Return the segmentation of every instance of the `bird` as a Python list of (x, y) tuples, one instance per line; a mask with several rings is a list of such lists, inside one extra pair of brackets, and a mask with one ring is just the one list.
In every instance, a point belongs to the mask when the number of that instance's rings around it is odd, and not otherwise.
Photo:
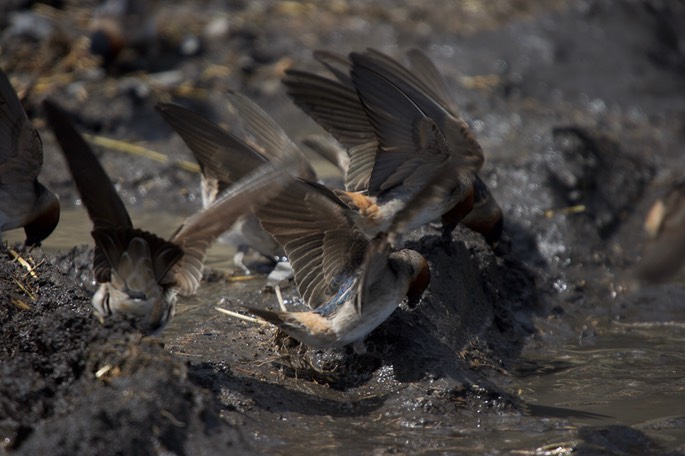
[(211, 243), (239, 217), (277, 194), (288, 182), (294, 166), (291, 162), (277, 160), (258, 167), (236, 182), (208, 207), (187, 218), (168, 241), (154, 234), (134, 227), (127, 211), (110, 180), (91, 149), (72, 124), (67, 113), (48, 99), (43, 104), (49, 123), (62, 150), (84, 205), (93, 223), (92, 236), (95, 242), (93, 266), (95, 279), (101, 285), (92, 298), (96, 316), (102, 321), (111, 314), (121, 314), (133, 320), (137, 328), (145, 334), (158, 334), (173, 316), (177, 295), (193, 295), (200, 285), (206, 252)]
[(413, 304), (418, 301), (430, 282), (430, 270), (426, 259), (418, 252), (408, 249), (395, 250), (393, 246), (392, 231), (369, 238), (356, 222), (356, 213), (336, 193), (322, 184), (298, 179), (277, 197), (255, 211), (263, 226), (283, 247), (293, 267), (297, 289), (311, 311), (277, 311), (248, 307), (249, 311), (279, 328), (305, 345), (316, 349), (337, 348), (351, 344), (356, 353), (365, 353), (364, 338), (388, 318), (407, 295)]
[[(418, 252), (406, 249), (394, 250), (402, 234), (426, 205), (426, 201), (434, 199), (433, 189), (441, 189), (444, 182), (452, 179), (448, 168), (435, 167), (427, 174), (429, 185), (413, 196), (392, 218), (387, 232), (368, 228), (374, 223), (355, 205), (349, 205), (353, 194), (312, 181), (314, 174), (298, 148), (269, 116), (243, 95), (233, 94), (230, 100), (242, 116), (249, 144), (227, 131), (181, 108), (164, 105), (160, 109), (198, 157), (206, 181), (214, 181), (206, 188), (214, 188), (216, 183), (231, 181), (229, 169), (240, 171), (240, 167), (281, 155), (299, 163), (297, 177), (279, 196), (255, 211), (256, 218), (282, 249), (292, 265), (298, 290), (312, 311), (279, 313), (263, 309), (249, 309), (262, 318), (275, 324), (305, 344), (314, 347), (334, 347), (352, 344), (357, 351), (363, 351), (363, 338), (386, 319), (407, 295), (415, 302), (429, 283), (430, 274), (427, 262)], [(233, 167), (227, 162), (242, 157)], [(425, 135), (425, 141), (431, 141), (430, 132)]]
[(43, 163), (43, 146), (40, 136), (28, 118), (13, 87), (4, 71), (0, 70), (0, 232), (22, 227), (26, 235), (25, 246), (37, 246), (53, 232), (59, 221), (60, 213), (60, 205), (58, 197), (44, 186), (38, 179)]
[(644, 228), (647, 238), (640, 261), (635, 265), (632, 271), (633, 276), (643, 283), (657, 283), (666, 281), (680, 271), (685, 260), (685, 180), (678, 180), (671, 184), (651, 206), (645, 219)]
[[(426, 117), (410, 103), (403, 103), (406, 97), (390, 92), (400, 101), (391, 107), (402, 114), (404, 118), (389, 118), (384, 128), (401, 130), (406, 127), (410, 132), (405, 135), (395, 134), (396, 139), (404, 142), (394, 154), (396, 170), (387, 180), (395, 179), (396, 183), (378, 196), (370, 196), (364, 191), (333, 190), (349, 206), (355, 210), (352, 214), (360, 227), (369, 238), (387, 230), (396, 216), (410, 200), (425, 200), (422, 206), (415, 205), (411, 212), (413, 219), (403, 218), (402, 233), (430, 222), (454, 204), (471, 186), (464, 187), (458, 175), (468, 180), (462, 169), (469, 169), (472, 159), (453, 153), (447, 148), (442, 134), (431, 119)], [(204, 177), (203, 186), (206, 194), (215, 194), (223, 184), (251, 167), (261, 159), (267, 160), (271, 157), (290, 157), (299, 163), (298, 177), (313, 181), (316, 176), (304, 154), (270, 116), (245, 96), (232, 92), (229, 99), (243, 120), (244, 133), (249, 139), (249, 144), (239, 139), (236, 133), (229, 132), (180, 107), (173, 105), (159, 105), (160, 112), (181, 136), (200, 162)], [(251, 245), (263, 252), (268, 243), (251, 241)], [(387, 84), (372, 74), (366, 78), (370, 83)], [(398, 163), (397, 158), (404, 159), (407, 163)], [(246, 145), (252, 148), (253, 152), (247, 151)], [(251, 230), (252, 236), (259, 231)]]
[[(236, 181), (266, 162), (277, 160), (290, 160), (296, 163), (295, 175), (306, 179), (317, 180), (316, 174), (305, 155), (290, 139), (277, 123), (255, 103), (245, 96), (231, 91), (227, 95), (231, 105), (235, 107), (242, 120), (240, 135), (245, 139), (239, 138), (237, 132), (230, 132), (186, 108), (172, 103), (158, 103), (157, 110), (183, 140), (194, 155), (200, 166), (202, 178), (202, 194), (203, 204), (206, 208), (219, 195)], [(285, 255), (281, 246), (265, 231), (250, 212), (238, 218), (226, 238), (229, 243), (236, 245), (237, 251), (234, 262), (244, 270), (249, 272), (249, 268), (244, 264), (243, 259), (248, 250), (252, 248), (268, 259), (282, 263)], [(288, 277), (293, 272), (284, 266), (275, 270), (277, 274), (270, 275), (274, 281)]]
[(288, 94), (299, 107), (333, 136), (348, 150), (349, 166), (346, 172), (346, 189), (375, 199), (375, 206), (387, 205), (399, 192), (405, 198), (421, 189), (422, 174), (431, 166), (444, 166), (451, 163), (425, 152), (421, 143), (422, 128), (425, 133), (428, 118), (439, 134), (443, 155), (453, 157), (451, 162), (454, 178), (442, 200), (433, 204), (424, 216), (442, 219), (445, 234), (449, 234), (459, 222), (481, 233), (492, 246), (500, 239), (503, 227), (503, 212), (478, 173), (484, 161), (482, 149), (456, 108), (443, 78), (433, 63), (422, 51), (415, 49), (408, 51), (409, 69), (377, 50), (370, 49), (363, 53), (351, 53), (348, 58), (329, 51), (315, 51), (313, 56), (333, 74), (334, 79), (301, 70), (288, 69), (283, 80)]

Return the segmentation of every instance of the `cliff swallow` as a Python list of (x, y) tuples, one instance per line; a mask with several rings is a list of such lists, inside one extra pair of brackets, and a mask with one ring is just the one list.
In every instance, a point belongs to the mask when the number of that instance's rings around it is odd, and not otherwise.
[(88, 145), (70, 122), (67, 113), (47, 99), (44, 104), (48, 120), (61, 147), (81, 197), (94, 226), (92, 233), (95, 243), (93, 268), (95, 277), (100, 286), (93, 298), (95, 313), (101, 319), (113, 313), (123, 314), (133, 319), (140, 330), (147, 333), (154, 333), (161, 330), (173, 315), (177, 294), (186, 295), (194, 294), (201, 281), (206, 251), (210, 244), (240, 216), (277, 194), (289, 181), (288, 177), (295, 167), (290, 163), (279, 160), (260, 166), (236, 182), (207, 208), (188, 218), (167, 241), (152, 233), (135, 228), (124, 205), (104, 170)]
[[(240, 139), (237, 133), (228, 131), (185, 108), (174, 104), (164, 103), (157, 104), (157, 109), (184, 141), (196, 158), (201, 168), (203, 206), (208, 206), (219, 195), (236, 181), (266, 162), (277, 160), (295, 161), (297, 168), (295, 175), (307, 179), (316, 179), (315, 173), (302, 151), (293, 143), (282, 129), (260, 108), (245, 96), (231, 92), (228, 96), (230, 102), (235, 107), (243, 121), (241, 135), (247, 137)], [(252, 214), (246, 214), (237, 220), (226, 239), (239, 249), (235, 259), (236, 264), (247, 270), (246, 266), (242, 263), (242, 257), (248, 248), (252, 248), (267, 258), (274, 260), (284, 257), (284, 251), (261, 226)]]
[(644, 226), (647, 238), (643, 251), (643, 255), (640, 261), (635, 267), (633, 273), (640, 281), (655, 283), (667, 280), (678, 272), (685, 261), (685, 181), (678, 181), (669, 188), (651, 207), (645, 220)]
[[(349, 152), (349, 167), (346, 173), (346, 190), (363, 193), (374, 199), (375, 206), (383, 206), (401, 194), (404, 199), (425, 186), (431, 166), (449, 166), (453, 168), (454, 180), (444, 197), (433, 202), (424, 217), (442, 217), (445, 233), (450, 233), (459, 221), (483, 234), (490, 243), (498, 241), (502, 230), (502, 211), (477, 173), (483, 165), (482, 149), (460, 115), (438, 70), (426, 55), (417, 49), (408, 53), (409, 69), (374, 49), (361, 54), (353, 52), (348, 58), (319, 50), (313, 55), (334, 75), (333, 79), (298, 70), (287, 70), (283, 81), (293, 101), (341, 143)], [(436, 156), (434, 147), (426, 147), (426, 133), (433, 137), (440, 151)], [(429, 133), (428, 123), (435, 132)]]
[(38, 133), (29, 120), (12, 85), (4, 72), (0, 69), (0, 232), (23, 227), (26, 235), (25, 245), (29, 246), (38, 245), (51, 234), (59, 221), (60, 207), (58, 198), (38, 181), (38, 176), (41, 170), (43, 161), (43, 147)]
[(316, 348), (341, 347), (352, 343), (356, 352), (364, 352), (363, 338), (387, 319), (405, 297), (417, 302), (429, 282), (429, 269), (425, 258), (416, 251), (405, 249), (393, 252), (388, 234), (382, 233), (370, 240), (356, 222), (356, 214), (337, 194), (323, 185), (298, 180), (276, 198), (258, 210), (257, 215), (265, 229), (283, 246), (294, 269), (297, 287), (305, 302), (312, 310), (300, 312), (279, 312), (250, 308), (250, 311), (276, 326), (306, 345)]
[(90, 25), (90, 52), (103, 58), (104, 65), (109, 66), (125, 48), (136, 48), (146, 51), (154, 46), (157, 36), (157, 29), (155, 17), (157, 6), (157, 0), (105, 0), (94, 11), (93, 18)]

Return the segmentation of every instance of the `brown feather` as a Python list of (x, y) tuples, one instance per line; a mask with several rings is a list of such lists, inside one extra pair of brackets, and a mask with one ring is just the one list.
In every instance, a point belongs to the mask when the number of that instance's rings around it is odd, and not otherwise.
[(286, 191), (257, 211), (257, 215), (265, 229), (283, 246), (295, 272), (295, 278), (298, 288), (306, 303), (312, 308), (316, 308), (327, 301), (338, 292), (337, 286), (345, 277), (355, 273), (363, 260), (363, 255), (367, 241), (365, 236), (355, 225), (352, 211), (334, 192), (322, 185), (297, 179)]
[(67, 113), (51, 101), (46, 99), (43, 104), (50, 125), (60, 145), (84, 205), (93, 223), (95, 228), (122, 227), (132, 228), (133, 226), (127, 211), (121, 199), (118, 195), (110, 179), (95, 156), (91, 148), (76, 130), (71, 122)]

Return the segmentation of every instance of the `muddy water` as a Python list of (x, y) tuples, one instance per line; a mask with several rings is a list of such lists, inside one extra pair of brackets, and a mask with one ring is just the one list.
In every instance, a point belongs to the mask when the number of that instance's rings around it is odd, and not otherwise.
[[(247, 426), (259, 447), (281, 454), (290, 454), (292, 450), (312, 449), (300, 454), (320, 454), (322, 450), (340, 449), (361, 454), (390, 447), (402, 453), (419, 449), (469, 453), (507, 454), (513, 450), (527, 450), (559, 446), (569, 448), (578, 441), (577, 432), (585, 426), (625, 425), (639, 429), (668, 448), (685, 445), (685, 325), (671, 323), (625, 324), (607, 322), (597, 329), (592, 342), (575, 340), (537, 347), (529, 347), (512, 371), (512, 380), (505, 388), (520, 395), (531, 407), (531, 416), (479, 414), (467, 411), (445, 422), (425, 421), (411, 417), (402, 418), (380, 412), (371, 420), (358, 417), (354, 419), (313, 416), (297, 416), (297, 426), (285, 415), (261, 417), (257, 425), (248, 422)], [(250, 365), (263, 360), (234, 359), (224, 339), (205, 336), (205, 343), (192, 343), (179, 348), (187, 333), (206, 329), (206, 321), (213, 320), (217, 328), (231, 324), (229, 318), (212, 310), (216, 305), (238, 311), (244, 302), (235, 296), (260, 289), (262, 280), (228, 284), (215, 284), (200, 291), (197, 296), (179, 306), (179, 315), (171, 324), (165, 336), (177, 354), (195, 361), (205, 353), (220, 354), (228, 364), (250, 370)], [(304, 434), (293, 429), (308, 429)]]
[[(248, 427), (259, 446), (278, 454), (290, 454), (295, 449), (302, 454), (321, 454), (322, 450), (340, 449), (360, 454), (390, 448), (403, 453), (420, 449), (475, 454), (507, 454), (511, 451), (573, 446), (578, 441), (577, 432), (585, 426), (624, 425), (639, 429), (669, 449), (685, 445), (685, 324), (633, 324), (608, 323), (598, 330), (592, 343), (574, 341), (541, 347), (529, 347), (512, 372), (512, 380), (505, 388), (520, 395), (531, 407), (531, 416), (479, 414), (467, 411), (446, 422), (430, 421), (409, 417), (405, 419), (389, 414), (379, 413), (371, 420), (358, 417), (354, 419), (299, 415), (297, 425), (289, 423), (289, 416), (263, 417), (256, 426), (248, 422)], [(220, 329), (222, 319), (231, 319), (212, 310), (215, 305), (239, 311), (240, 300), (230, 299), (241, 291), (258, 289), (264, 282), (256, 281), (205, 288), (187, 304), (180, 306), (178, 318), (172, 322), (166, 335), (172, 345), (184, 339), (184, 332), (196, 327), (206, 328), (202, 321), (214, 320)], [(229, 347), (218, 338), (206, 337), (206, 346), (193, 344), (178, 350), (177, 354), (196, 360), (207, 348), (210, 353), (221, 353), (229, 364), (236, 363), (249, 369), (249, 363), (262, 361), (233, 359)], [(296, 428), (307, 432), (293, 432)]]
[[(60, 222), (53, 233), (41, 245), (47, 251), (52, 252), (60, 250), (67, 250), (78, 245), (92, 245), (92, 239), (90, 235), (92, 225), (84, 209), (78, 207), (74, 208), (63, 208), (60, 217)], [(135, 226), (155, 233), (167, 239), (183, 221), (183, 216), (166, 212), (140, 212), (132, 211), (131, 217)], [(228, 245), (220, 244), (215, 244), (208, 253), (207, 264), (210, 268), (223, 269), (233, 269), (232, 259), (235, 252), (234, 248)], [(25, 237), (23, 230), (19, 229), (4, 233), (2, 239), (7, 240), (10, 244), (24, 241)]]
[[(621, 323), (607, 308), (606, 317), (596, 320), (590, 336), (570, 338), (568, 328), (547, 327), (544, 342), (530, 343), (520, 358), (510, 370), (511, 380), (506, 389), (521, 396), (530, 407), (531, 415), (497, 415), (465, 411), (447, 421), (430, 421), (380, 412), (372, 418), (356, 416), (335, 417), (305, 414), (289, 417), (287, 413), (267, 413), (243, 422), (256, 447), (277, 454), (288, 454), (296, 448), (300, 454), (318, 454), (335, 449), (363, 453), (392, 449), (401, 452), (431, 451), (484, 454), (507, 454), (515, 449), (526, 453), (535, 449), (570, 448), (578, 441), (578, 431), (587, 426), (626, 425), (640, 430), (668, 448), (685, 446), (685, 324), (685, 311), (662, 321), (641, 321), (637, 317)], [(247, 359), (232, 352), (231, 345), (239, 343), (229, 328), (238, 326), (243, 333), (265, 331), (256, 324), (235, 320), (214, 310), (215, 305), (235, 310), (257, 298), (275, 302), (275, 295), (260, 293), (265, 283), (262, 278), (238, 278), (206, 284), (195, 297), (179, 299), (178, 314), (162, 336), (168, 350), (192, 362), (226, 363), (236, 373), (251, 370), (256, 363), (264, 363), (264, 352), (255, 352), (257, 358)], [(90, 225), (83, 210), (77, 208), (65, 210), (59, 228), (43, 245), (48, 250), (63, 250), (79, 244), (90, 243)], [(153, 213), (133, 213), (132, 217), (137, 225), (164, 235), (169, 235), (184, 217)], [(209, 253), (208, 266), (236, 275), (232, 262), (233, 248), (216, 244)], [(15, 231), (5, 237), (12, 242), (22, 240), (23, 232)], [(355, 392), (348, 391), (341, 394), (352, 402)], [(598, 298), (597, 308), (607, 307)]]
[(528, 404), (569, 408), (606, 416), (587, 419), (571, 419), (573, 425), (627, 425), (643, 431), (669, 448), (685, 445), (685, 325), (682, 318), (677, 322), (645, 322), (625, 324), (614, 322), (606, 322), (598, 328), (591, 342), (577, 340), (536, 349), (530, 348), (521, 359), (511, 387), (517, 390)]

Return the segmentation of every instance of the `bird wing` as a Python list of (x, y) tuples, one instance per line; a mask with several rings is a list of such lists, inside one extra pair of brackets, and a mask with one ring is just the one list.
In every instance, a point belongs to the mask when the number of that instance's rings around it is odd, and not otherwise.
[[(184, 254), (183, 250), (175, 244), (165, 240), (152, 233), (138, 229), (122, 227), (105, 227), (94, 229), (91, 233), (101, 254), (94, 259), (94, 274), (98, 282), (109, 282), (111, 278), (111, 272), (116, 271), (121, 278), (129, 275), (125, 269), (129, 268), (129, 262), (121, 263), (123, 255), (126, 253), (130, 261), (135, 264), (141, 261), (146, 261), (149, 255), (156, 285), (169, 284), (165, 277), (171, 268), (180, 261)], [(137, 239), (143, 240), (147, 245), (147, 250), (141, 250), (140, 243)]]
[(183, 295), (193, 294), (200, 284), (207, 249), (215, 239), (233, 225), (237, 218), (249, 212), (254, 208), (269, 201), (290, 184), (298, 165), (296, 160), (281, 160), (275, 159), (262, 165), (227, 188), (209, 207), (187, 218), (171, 238), (171, 242), (181, 247), (184, 253), (183, 257), (170, 272), (174, 279), (178, 292)]
[(350, 277), (358, 273), (368, 241), (363, 233), (356, 227), (349, 207), (342, 202), (335, 192), (322, 185), (298, 179), (276, 198), (256, 212), (263, 226), (283, 247), (293, 267), (299, 292), (307, 304), (314, 309), (322, 305), (338, 294), (342, 285), (346, 283)]
[(127, 210), (108, 176), (95, 156), (91, 148), (77, 131), (71, 121), (69, 114), (57, 105), (49, 100), (44, 100), (43, 105), (50, 125), (56, 138), (62, 149), (69, 168), (84, 205), (96, 229), (104, 227), (133, 227)]
[(409, 65), (410, 74), (411, 72), (423, 86), (423, 90), (437, 103), (441, 105), (444, 109), (454, 116), (459, 118), (459, 111), (448, 88), (444, 78), (430, 58), (421, 50), (415, 48), (408, 51), (406, 54)]
[(263, 149), (263, 153), (271, 159), (292, 160), (297, 160), (299, 170), (298, 176), (307, 179), (316, 179), (316, 175), (305, 155), (276, 122), (263, 110), (255, 103), (245, 96), (235, 92), (229, 92), (228, 97), (231, 104), (235, 107), (243, 121), (243, 125), (247, 133), (252, 136), (257, 146)]
[(314, 58), (328, 69), (342, 85), (354, 90), (354, 85), (351, 78), (350, 72), (352, 65), (351, 60), (347, 57), (337, 53), (325, 50), (316, 50), (312, 53)]
[(369, 119), (374, 127), (379, 143), (378, 149), (369, 185), (369, 194), (376, 195), (400, 185), (407, 187), (417, 186), (421, 187), (428, 181), (431, 174), (436, 172), (438, 168), (456, 161), (456, 155), (452, 154), (437, 123), (431, 118), (408, 96), (399, 87), (376, 70), (374, 65), (366, 64), (370, 61), (365, 55), (352, 53), (351, 56), (354, 63), (352, 76)]
[(200, 166), (204, 179), (208, 182), (203, 185), (214, 186), (214, 196), (222, 191), (266, 162), (267, 158), (245, 142), (216, 124), (181, 106), (169, 103), (158, 103), (157, 109), (163, 117), (181, 137), (194, 155)]
[[(464, 121), (457, 115), (448, 109), (449, 104), (436, 95), (434, 90), (393, 59), (375, 50), (369, 50), (363, 54), (351, 53), (353, 65), (352, 73), (355, 86), (379, 137), (382, 147), (384, 142), (394, 137), (395, 141), (404, 138), (391, 131), (385, 130), (386, 137), (382, 128), (379, 132), (379, 120), (383, 120), (382, 112), (389, 114), (391, 119), (384, 119), (386, 124), (390, 121), (395, 123), (395, 127), (405, 126), (420, 112), (421, 116), (429, 118), (435, 123), (443, 136), (451, 153), (459, 156), (465, 165), (476, 171), (482, 167), (483, 161), (482, 149)], [(382, 184), (372, 176), (369, 190), (374, 191), (374, 186)], [(405, 130), (404, 139), (408, 139), (406, 135), (412, 132)]]
[(318, 134), (313, 134), (305, 136), (301, 140), (302, 144), (306, 146), (320, 156), (338, 168), (343, 174), (347, 174), (350, 164), (350, 159), (346, 150), (337, 142), (328, 135)]
[[(345, 186), (348, 191), (359, 191), (367, 188), (378, 144), (373, 128), (353, 86), (352, 87), (348, 69), (347, 84), (311, 73), (294, 70), (287, 70), (283, 82), (287, 89), (287, 93), (300, 108), (325, 129), (349, 151), (350, 163), (345, 178)], [(342, 70), (335, 75), (342, 79)]]
[(385, 233), (381, 233), (370, 241), (365, 251), (362, 267), (362, 271), (357, 286), (357, 292), (355, 300), (355, 309), (358, 315), (362, 315), (364, 303), (369, 302), (369, 296), (371, 287), (377, 278), (382, 276), (384, 272), (388, 267), (388, 259), (392, 249), (387, 237)]
[(122, 255), (127, 251), (134, 238), (141, 238), (147, 242), (151, 254), (152, 266), (157, 283), (162, 283), (163, 278), (172, 266), (179, 260), (183, 253), (181, 249), (151, 233), (133, 228), (128, 212), (106, 173), (91, 149), (70, 121), (69, 115), (53, 102), (46, 99), (43, 103), (49, 123), (62, 150), (84, 205), (94, 226), (92, 234), (96, 244), (93, 265), (95, 277), (98, 282), (110, 282), (111, 271), (119, 268)]
[(0, 69), (0, 173), (2, 173), (3, 182), (7, 184), (16, 180), (24, 182), (31, 182), (37, 178), (42, 167), (43, 159), (42, 143), (38, 133), (29, 120), (17, 95), (6, 74)]
[[(417, 49), (410, 50), (407, 54), (410, 65), (409, 69), (397, 61), (375, 49), (368, 49), (362, 54), (365, 60), (364, 64), (385, 77), (390, 82), (395, 85), (412, 100), (431, 118), (444, 130), (457, 127), (467, 127), (464, 121), (460, 117), (443, 79), (435, 66), (425, 54)], [(463, 142), (467, 138), (458, 138)], [(357, 56), (356, 61), (361, 60)]]

